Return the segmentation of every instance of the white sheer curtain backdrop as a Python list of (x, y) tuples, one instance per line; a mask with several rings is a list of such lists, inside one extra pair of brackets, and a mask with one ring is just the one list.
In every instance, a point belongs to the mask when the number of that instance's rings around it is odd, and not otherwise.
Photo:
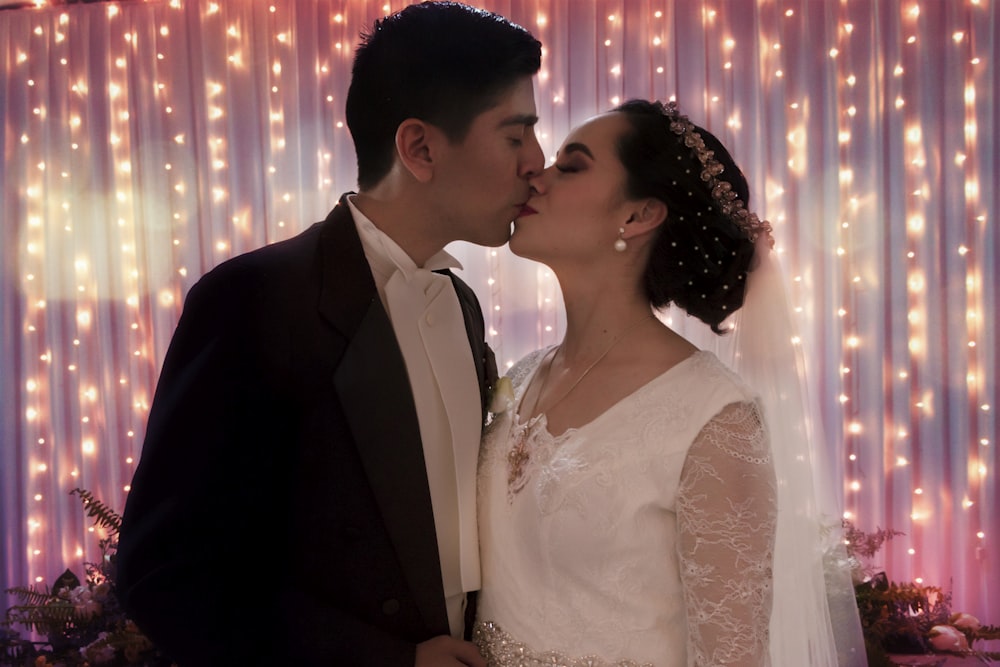
[[(541, 141), (550, 157), (571, 125), (630, 97), (677, 98), (683, 111), (730, 145), (755, 190), (752, 208), (774, 223), (806, 359), (806, 380), (828, 450), (819, 472), (834, 483), (849, 518), (867, 531), (879, 526), (904, 531), (878, 556), (892, 580), (938, 584), (954, 593), (954, 607), (1000, 624), (998, 562), (997, 324), (1000, 107), (996, 106), (1000, 19), (997, 0), (483, 0), (474, 4), (503, 13), (533, 31), (546, 46), (537, 86)], [(342, 112), (357, 35), (376, 17), (408, 3), (355, 0), (162, 0), (0, 10), (0, 113), (3, 117), (0, 226), (0, 526), (3, 536), (0, 586), (50, 583), (66, 568), (97, 557), (97, 540), (70, 489), (84, 487), (121, 509), (138, 456), (158, 370), (188, 289), (201, 274), (229, 256), (291, 236), (325, 215), (342, 191), (354, 188), (354, 155)], [(457, 245), (466, 278), (480, 294), (501, 364), (561, 337), (558, 285), (545, 269), (500, 251)], [(694, 333), (698, 327), (672, 313), (676, 327)]]

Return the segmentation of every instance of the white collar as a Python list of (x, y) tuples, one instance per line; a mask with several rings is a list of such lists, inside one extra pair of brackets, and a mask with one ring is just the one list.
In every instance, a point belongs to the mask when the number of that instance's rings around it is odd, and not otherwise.
[(463, 269), (462, 264), (453, 256), (442, 249), (430, 257), (422, 267), (418, 267), (409, 255), (391, 238), (376, 226), (374, 222), (360, 211), (354, 203), (353, 196), (347, 196), (347, 202), (357, 228), (368, 258), (373, 268), (387, 277), (399, 271), (407, 282), (420, 271), (434, 271), (451, 268)]

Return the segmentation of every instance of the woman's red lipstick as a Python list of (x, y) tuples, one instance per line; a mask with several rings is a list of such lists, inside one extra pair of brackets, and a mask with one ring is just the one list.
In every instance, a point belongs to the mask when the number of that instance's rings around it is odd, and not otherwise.
[(520, 212), (517, 217), (521, 217), (538, 213), (537, 211), (527, 204), (523, 204)]

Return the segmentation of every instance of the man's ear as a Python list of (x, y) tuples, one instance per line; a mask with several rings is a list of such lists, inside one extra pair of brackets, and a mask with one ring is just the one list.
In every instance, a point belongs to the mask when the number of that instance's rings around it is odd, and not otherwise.
[(633, 238), (654, 230), (666, 220), (667, 214), (667, 205), (657, 198), (648, 198), (637, 202), (632, 214), (626, 223), (624, 232), (622, 236), (625, 239)]
[(420, 119), (410, 118), (405, 120), (398, 126), (395, 137), (395, 146), (397, 154), (402, 166), (419, 182), (425, 183), (429, 181), (433, 173), (433, 161), (434, 157), (432, 147), (435, 133), (440, 131)]

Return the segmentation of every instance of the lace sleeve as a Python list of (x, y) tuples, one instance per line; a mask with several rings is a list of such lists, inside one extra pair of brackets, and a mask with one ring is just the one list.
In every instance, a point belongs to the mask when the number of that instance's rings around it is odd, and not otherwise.
[(677, 502), (679, 558), (688, 620), (688, 666), (705, 667), (719, 665), (769, 665), (769, 629), (772, 595), (772, 564), (777, 508), (777, 492), (767, 433), (758, 407), (753, 403), (735, 403), (728, 405), (703, 427), (691, 446), (682, 471)]

